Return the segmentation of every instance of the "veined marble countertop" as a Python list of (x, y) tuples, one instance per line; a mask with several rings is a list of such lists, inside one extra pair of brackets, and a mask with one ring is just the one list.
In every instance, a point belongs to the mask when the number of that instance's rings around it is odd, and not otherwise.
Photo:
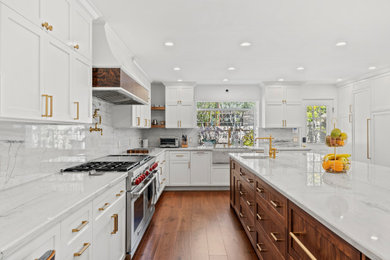
[(89, 176), (88, 173), (75, 173), (55, 174), (21, 185), (0, 192), (0, 258), (5, 257), (12, 251), (14, 247), (21, 243), (32, 240), (40, 233), (54, 225), (73, 212), (74, 209), (90, 201), (127, 177), (127, 173), (107, 173), (96, 176)]
[(280, 153), (276, 159), (243, 159), (240, 154), (230, 154), (231, 157), (250, 170), (271, 186), (342, 238), (348, 242), (371, 259), (390, 259), (390, 168), (376, 165), (352, 161), (351, 170), (346, 174), (332, 174), (324, 172), (320, 154), (312, 153), (298, 152), (294, 153)]

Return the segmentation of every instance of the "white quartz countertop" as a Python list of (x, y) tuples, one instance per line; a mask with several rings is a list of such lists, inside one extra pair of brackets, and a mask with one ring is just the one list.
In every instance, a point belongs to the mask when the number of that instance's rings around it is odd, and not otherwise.
[(299, 152), (293, 153), (280, 153), (276, 159), (248, 159), (242, 158), (243, 154), (234, 153), (229, 155), (304, 210), (320, 222), (360, 251), (372, 259), (390, 259), (390, 168), (376, 165), (352, 161), (351, 170), (346, 174), (332, 174), (324, 172), (320, 154)]
[(69, 214), (73, 212), (72, 210), (85, 203), (92, 200), (97, 196), (127, 177), (127, 173), (107, 173), (97, 176), (89, 176), (88, 173), (67, 173), (63, 174), (55, 174), (6, 190), (0, 191), (0, 259), (8, 255), (19, 244), (34, 239), (41, 232), (56, 224)]

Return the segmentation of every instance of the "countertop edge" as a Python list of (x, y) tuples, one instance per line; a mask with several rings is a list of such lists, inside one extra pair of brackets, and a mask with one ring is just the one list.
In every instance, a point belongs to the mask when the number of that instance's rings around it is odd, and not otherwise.
[(314, 218), (319, 222), (338, 236), (347, 242), (358, 250), (366, 256), (372, 259), (387, 259), (383, 256), (379, 256), (371, 251), (349, 236), (343, 232), (311, 210), (298, 201), (287, 193), (268, 181), (257, 173), (258, 172), (246, 164), (239, 158), (232, 154), (229, 154), (230, 158), (232, 158), (243, 164), (243, 166), (249, 170), (253, 173), (268, 185), (280, 193), (307, 213)]
[(105, 191), (119, 183), (121, 181), (127, 178), (128, 173), (123, 173), (123, 174), (104, 185), (100, 188), (95, 191), (96, 192), (91, 193), (80, 200), (78, 200), (75, 204), (68, 208), (60, 212), (52, 218), (48, 219), (40, 225), (31, 230), (27, 231), (24, 235), (17, 239), (7, 244), (0, 249), (0, 252), (2, 259), (11, 255), (22, 245), (31, 241), (36, 237), (42, 234), (46, 230), (60, 223), (64, 219), (68, 216), (72, 214), (75, 210), (83, 204), (85, 204), (93, 200), (97, 196), (105, 192)]

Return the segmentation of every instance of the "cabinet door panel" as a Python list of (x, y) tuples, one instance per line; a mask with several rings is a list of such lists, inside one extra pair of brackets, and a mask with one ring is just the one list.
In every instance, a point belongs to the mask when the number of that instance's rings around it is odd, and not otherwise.
[(388, 75), (378, 78), (372, 80), (372, 110), (375, 111), (387, 109), (390, 109), (389, 97), (390, 95), (390, 75)]
[(45, 50), (43, 58), (43, 67), (44, 71), (43, 82), (43, 93), (52, 96), (52, 100), (49, 100), (48, 107), (52, 106), (52, 117), (49, 119), (61, 121), (68, 121), (72, 120), (70, 113), (70, 59), (71, 61), (70, 53), (66, 50), (66, 46), (54, 40), (48, 40), (45, 46)]
[(301, 127), (303, 124), (303, 120), (305, 115), (305, 111), (303, 109), (302, 104), (298, 103), (288, 103), (288, 100), (287, 103), (285, 106), (285, 126), (288, 127)]
[(166, 105), (177, 105), (180, 103), (178, 102), (180, 99), (180, 88), (178, 87), (167, 87), (166, 90)]
[(390, 140), (387, 135), (388, 135), (388, 130), (390, 127), (390, 111), (386, 112), (373, 114), (372, 119), (372, 129), (371, 133), (372, 139), (372, 153), (373, 163), (385, 166), (390, 166), (390, 162), (388, 158), (388, 149), (390, 146)]
[(193, 105), (194, 101), (194, 88), (192, 87), (182, 87), (180, 90), (180, 104), (185, 105)]
[[(71, 35), (70, 39), (76, 52), (81, 54), (90, 60), (92, 56), (91, 39), (91, 28), (92, 24), (90, 20), (84, 16), (79, 10), (72, 8), (71, 13)], [(78, 44), (78, 49), (74, 47)]]
[(211, 153), (209, 152), (191, 152), (191, 185), (209, 185), (210, 183), (211, 161)]
[(265, 123), (266, 127), (283, 127), (283, 123), (284, 117), (283, 118), (284, 111), (284, 107), (281, 103), (279, 104), (266, 104), (266, 108)]
[(170, 173), (169, 171), (170, 177), (169, 176), (170, 181), (170, 185), (173, 186), (186, 186), (190, 184), (190, 168), (189, 161), (175, 161), (170, 163)]
[(298, 103), (302, 102), (302, 87), (300, 86), (286, 86), (285, 89), (285, 99), (286, 101), (291, 103), (291, 102), (295, 103), (300, 102)]
[(180, 105), (178, 107), (180, 114), (180, 119), (179, 117), (180, 123), (179, 122), (180, 128), (193, 128), (194, 126), (194, 106), (192, 105)]
[(87, 63), (80, 59), (74, 58), (72, 61), (72, 74), (71, 97), (72, 115), (74, 120), (85, 123), (91, 123), (92, 118), (91, 105), (92, 90), (91, 83), (91, 66)]
[(168, 105), (167, 103), (166, 108), (166, 114), (165, 112), (166, 118), (166, 128), (178, 128), (179, 126), (178, 122), (179, 120), (179, 116), (178, 105)]
[(367, 130), (368, 130), (367, 121), (370, 117), (370, 89), (364, 89), (354, 93), (354, 114), (353, 125), (354, 159), (360, 161), (365, 162), (369, 162), (370, 153), (368, 145)]
[(2, 0), (3, 4), (4, 3), (11, 8), (31, 21), (36, 24), (39, 24), (40, 20), (40, 0)]
[(125, 213), (126, 205), (126, 197), (124, 196), (120, 200), (116, 202), (116, 206), (113, 208), (112, 212), (112, 216), (111, 223), (115, 224), (114, 220), (114, 214), (118, 214), (118, 227), (116, 232), (115, 233), (113, 229), (111, 232), (110, 246), (111, 258), (109, 259), (116, 260), (121, 260), (124, 258), (126, 251), (125, 247), (126, 239), (126, 211)]
[(38, 119), (42, 119), (41, 114), (41, 73), (40, 54), (42, 50), (42, 32), (19, 15), (10, 9), (0, 5), (1, 11), (1, 24), (0, 37), (1, 41), (0, 48), (0, 70), (1, 76), (0, 80), (1, 92), (1, 116), (15, 118)]
[(41, 16), (42, 22), (46, 22), (52, 26), (52, 31), (48, 31), (49, 34), (56, 36), (60, 40), (64, 42), (69, 42), (70, 12), (70, 3), (66, 0), (41, 0)]
[(266, 102), (279, 103), (281, 104), (283, 102), (281, 101), (285, 99), (285, 88), (282, 86), (268, 86), (265, 91), (265, 94)]

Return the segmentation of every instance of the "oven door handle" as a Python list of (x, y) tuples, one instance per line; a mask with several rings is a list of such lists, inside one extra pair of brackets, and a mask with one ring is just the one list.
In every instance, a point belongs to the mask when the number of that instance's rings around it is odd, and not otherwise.
[(143, 188), (138, 192), (130, 193), (130, 194), (132, 198), (137, 198), (143, 194), (143, 193), (154, 180), (155, 180), (157, 176), (155, 173), (154, 176), (149, 180), (147, 184), (145, 184)]

